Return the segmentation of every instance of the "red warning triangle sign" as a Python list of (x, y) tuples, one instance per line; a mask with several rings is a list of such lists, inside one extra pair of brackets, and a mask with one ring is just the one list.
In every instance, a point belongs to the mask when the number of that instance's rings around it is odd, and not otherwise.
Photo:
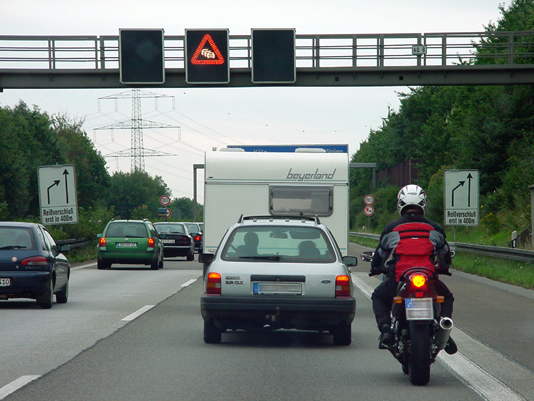
[(206, 33), (202, 38), (200, 42), (191, 59), (191, 64), (198, 65), (220, 65), (225, 63), (225, 60), (210, 34)]

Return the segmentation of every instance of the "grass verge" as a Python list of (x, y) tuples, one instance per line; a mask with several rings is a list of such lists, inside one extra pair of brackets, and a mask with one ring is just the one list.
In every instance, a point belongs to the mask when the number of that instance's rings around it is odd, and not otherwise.
[[(534, 289), (534, 264), (490, 257), (474, 255), (469, 253), (457, 251), (453, 263), (453, 268), (468, 273), (488, 278), (494, 280), (520, 286), (529, 289)], [(375, 248), (379, 241), (366, 238), (356, 237), (350, 237), (350, 241), (363, 246)]]
[(71, 264), (74, 263), (87, 262), (85, 261), (95, 260), (97, 256), (96, 251), (96, 246), (93, 244), (88, 246), (80, 248), (75, 248), (65, 253), (65, 255)]

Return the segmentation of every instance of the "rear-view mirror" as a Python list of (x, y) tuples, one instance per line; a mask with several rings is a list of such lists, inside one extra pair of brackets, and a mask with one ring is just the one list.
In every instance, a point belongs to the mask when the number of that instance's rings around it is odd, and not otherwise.
[(102, 235), (104, 234), (100, 233), (96, 235), (97, 240), (98, 239), (104, 236)]
[(342, 259), (343, 264), (344, 264), (348, 267), (353, 266), (357, 266), (358, 262), (357, 257), (353, 256), (344, 256)]
[(316, 229), (293, 229), (289, 231), (291, 238), (296, 239), (316, 239), (320, 238), (320, 231)]
[(215, 255), (214, 254), (202, 253), (199, 256), (199, 262), (207, 265), (211, 264), (214, 259)]

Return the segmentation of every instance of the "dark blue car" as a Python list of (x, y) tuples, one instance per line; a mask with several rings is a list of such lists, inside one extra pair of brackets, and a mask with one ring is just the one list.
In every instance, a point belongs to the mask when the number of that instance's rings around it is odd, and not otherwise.
[(16, 222), (0, 222), (0, 300), (5, 300), (11, 298), (31, 298), (36, 299), (37, 304), (43, 308), (51, 308), (55, 293), (57, 303), (66, 303), (68, 299), (70, 268), (67, 258), (62, 254), (61, 250), (45, 227), (39, 224)]

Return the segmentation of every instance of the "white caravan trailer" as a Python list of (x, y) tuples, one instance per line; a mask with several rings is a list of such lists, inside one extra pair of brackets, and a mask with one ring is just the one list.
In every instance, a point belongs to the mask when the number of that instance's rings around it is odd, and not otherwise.
[(286, 215), (295, 216), (318, 216), (323, 224), (327, 225), (337, 241), (343, 256), (347, 255), (348, 244), (349, 162), (347, 153), (328, 153), (315, 149), (298, 149), (295, 153), (281, 152), (246, 152), (225, 148), (218, 151), (206, 152), (205, 159), (204, 216), (203, 253), (214, 254), (227, 228), (236, 223), (241, 215), (248, 216)]

